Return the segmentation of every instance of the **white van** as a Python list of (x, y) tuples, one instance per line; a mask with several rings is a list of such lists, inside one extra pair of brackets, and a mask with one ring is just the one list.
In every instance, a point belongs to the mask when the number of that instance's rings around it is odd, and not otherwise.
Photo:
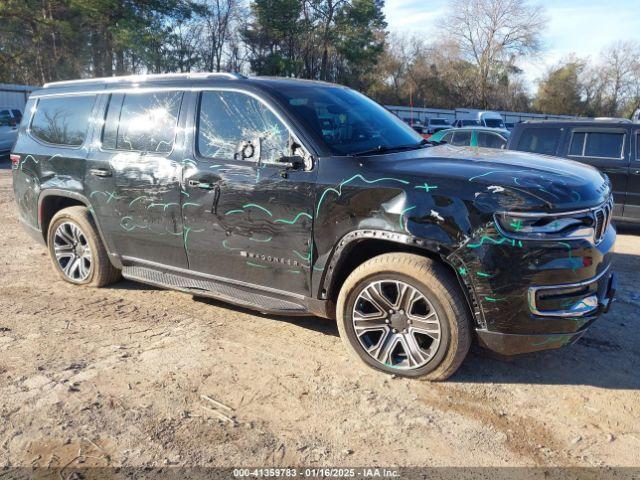
[(474, 124), (491, 128), (506, 129), (503, 117), (499, 113), (491, 111), (470, 110), (462, 109), (456, 109), (456, 118), (462, 123), (466, 121), (472, 121)]

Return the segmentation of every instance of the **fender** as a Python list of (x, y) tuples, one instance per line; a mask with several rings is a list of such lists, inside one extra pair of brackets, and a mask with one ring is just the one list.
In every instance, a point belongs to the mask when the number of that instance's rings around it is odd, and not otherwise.
[(336, 245), (331, 255), (330, 260), (323, 272), (318, 292), (318, 298), (326, 300), (330, 291), (336, 287), (336, 273), (340, 270), (340, 266), (346, 259), (350, 251), (354, 248), (356, 243), (364, 240), (375, 239), (398, 245), (399, 249), (405, 249), (409, 248), (423, 252), (425, 256), (437, 259), (446, 265), (454, 273), (466, 299), (476, 324), (480, 324), (478, 304), (474, 290), (458, 273), (456, 267), (451, 261), (451, 248), (431, 240), (414, 237), (410, 235), (381, 230), (365, 229), (352, 231), (344, 235)]
[(107, 251), (110, 260), (114, 267), (121, 269), (123, 266), (120, 256), (114, 252), (112, 246), (107, 242), (104, 234), (87, 198), (82, 194), (77, 192), (55, 188), (50, 188), (41, 190), (38, 200), (38, 228), (46, 245), (46, 234), (42, 227), (42, 214), (43, 202), (46, 198), (51, 196), (69, 198), (77, 201), (86, 206), (97, 229), (101, 240)]

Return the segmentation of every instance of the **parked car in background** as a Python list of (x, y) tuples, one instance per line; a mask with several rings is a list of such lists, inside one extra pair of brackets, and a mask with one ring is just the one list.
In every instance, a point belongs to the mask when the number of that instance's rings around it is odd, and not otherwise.
[(481, 126), (480, 122), (478, 120), (466, 119), (458, 119), (453, 122), (452, 127), (454, 128), (458, 128), (472, 126)]
[(615, 204), (614, 217), (619, 220), (640, 222), (640, 125), (625, 119), (601, 119), (592, 120), (527, 121), (516, 125), (508, 144), (508, 149), (564, 157), (594, 166), (606, 174), (612, 182)]
[(17, 138), (18, 132), (18, 126), (22, 117), (21, 110), (4, 107), (0, 107), (0, 156), (4, 156), (8, 155)]
[(440, 131), (430, 137), (430, 141), (443, 141), (449, 144), (457, 146), (466, 146), (492, 148), (497, 148), (501, 149), (506, 147), (510, 134), (508, 130), (479, 127), (462, 127), (464, 128), (449, 129)]
[(426, 124), (426, 134), (433, 134), (446, 129), (451, 128), (451, 124), (445, 120), (447, 119), (439, 118), (429, 118)]
[[(396, 375), (441, 380), (452, 374), (464, 360), (473, 338), (487, 348), (509, 356), (573, 344), (610, 305), (616, 288), (612, 262), (616, 231), (607, 221), (593, 221), (611, 208), (610, 184), (603, 174), (585, 165), (516, 152), (431, 145), (380, 105), (351, 89), (325, 83), (219, 73), (138, 76), (52, 83), (32, 93), (11, 157), (16, 203), (21, 222), (33, 237), (47, 246), (55, 272), (70, 284), (101, 287), (125, 278), (288, 316), (313, 314), (336, 319), (341, 338), (354, 357), (376, 369)], [(79, 304), (96, 296), (94, 291), (77, 292)]]

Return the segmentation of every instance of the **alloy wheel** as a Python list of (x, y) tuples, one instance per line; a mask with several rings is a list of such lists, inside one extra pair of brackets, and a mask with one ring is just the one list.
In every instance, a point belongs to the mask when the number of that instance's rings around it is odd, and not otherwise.
[(440, 344), (442, 331), (439, 318), (431, 302), (416, 288), (402, 281), (396, 280), (376, 280), (366, 284), (357, 297), (352, 312), (352, 320), (355, 333), (360, 344), (372, 359), (385, 366), (408, 370), (420, 368), (425, 365), (434, 357)]
[(90, 246), (85, 235), (77, 225), (71, 222), (64, 222), (58, 226), (55, 232), (53, 241), (54, 252), (55, 258), (59, 267), (66, 277), (75, 282), (81, 282), (86, 280), (90, 276), (93, 258)]

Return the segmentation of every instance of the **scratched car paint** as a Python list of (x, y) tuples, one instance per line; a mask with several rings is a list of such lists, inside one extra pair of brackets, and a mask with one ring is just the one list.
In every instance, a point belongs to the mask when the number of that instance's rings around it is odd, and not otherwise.
[[(507, 235), (497, 224), (497, 212), (535, 212), (546, 214), (587, 210), (608, 203), (611, 194), (609, 180), (593, 168), (532, 154), (426, 144), (408, 151), (341, 156), (328, 150), (315, 132), (309, 132), (303, 118), (275, 92), (282, 85), (300, 86), (293, 80), (257, 79), (149, 82), (148, 88), (170, 88), (181, 93), (180, 114), (176, 113), (175, 142), (171, 150), (158, 141), (144, 151), (123, 151), (101, 148), (103, 121), (91, 121), (81, 148), (54, 147), (34, 140), (25, 121), (14, 151), (14, 187), (22, 221), (37, 239), (45, 240), (53, 199), (67, 198), (89, 208), (113, 265), (137, 280), (146, 281), (130, 272), (137, 266), (189, 277), (190, 283), (166, 285), (204, 295), (208, 287), (194, 286), (194, 280), (218, 281), (300, 304), (300, 312), (334, 317), (336, 298), (345, 277), (344, 267), (359, 245), (383, 242), (395, 251), (420, 252), (443, 263), (454, 274), (466, 299), (474, 328), (482, 345), (507, 355), (558, 347), (577, 339), (609, 302), (610, 277), (597, 281), (599, 307), (586, 315), (538, 316), (532, 313), (528, 292), (531, 286), (567, 285), (594, 279), (609, 268), (616, 231), (607, 223), (602, 238), (528, 239)], [(268, 116), (261, 110), (251, 110), (243, 141), (261, 138), (250, 147), (261, 150), (258, 162), (236, 157), (237, 145), (229, 145), (214, 135), (203, 140), (213, 153), (204, 156), (194, 131), (214, 128), (198, 122), (201, 89), (231, 88), (260, 98), (274, 115)], [(81, 88), (95, 99), (93, 119), (103, 119), (109, 103), (111, 84), (97, 82)], [(26, 109), (36, 111), (39, 100), (51, 93), (63, 94), (79, 88), (55, 85), (35, 93)], [(298, 153), (304, 162), (297, 168), (283, 168), (277, 158)], [(298, 152), (278, 152), (278, 138), (289, 134)], [(113, 175), (103, 177), (90, 174), (96, 169), (106, 169)], [(175, 94), (164, 110), (178, 110)], [(493, 333), (510, 336), (494, 341)], [(233, 109), (226, 114), (237, 117), (242, 113)], [(312, 84), (316, 89), (338, 87)], [(265, 304), (265, 311), (279, 311)]]

